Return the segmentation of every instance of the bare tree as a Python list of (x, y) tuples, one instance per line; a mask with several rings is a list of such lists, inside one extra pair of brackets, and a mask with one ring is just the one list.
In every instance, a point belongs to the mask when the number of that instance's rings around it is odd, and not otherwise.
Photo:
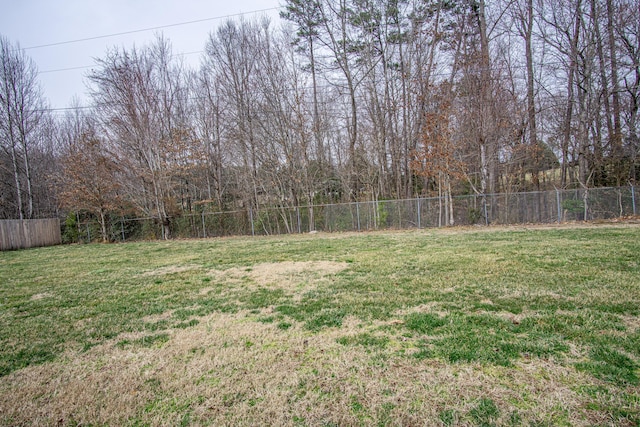
[(621, 117), (620, 88), (618, 61), (618, 51), (614, 25), (616, 10), (613, 0), (606, 0), (606, 25), (609, 56), (611, 83), (612, 112), (613, 116), (613, 132), (610, 136), (611, 154), (614, 165), (614, 172), (615, 184), (619, 186), (624, 182), (624, 176), (625, 172), (622, 160), (623, 154), (623, 139)]
[[(111, 50), (89, 76), (99, 124), (94, 139), (106, 144), (122, 165), (120, 193), (144, 215), (156, 218), (166, 239), (177, 218), (192, 212), (193, 206), (208, 205), (220, 210), (246, 208), (247, 218), (266, 206), (280, 213), (252, 219), (267, 231), (276, 226), (294, 232), (293, 208), (321, 202), (405, 197), (441, 189), (444, 223), (452, 223), (452, 195), (457, 191), (473, 191), (484, 199), (501, 190), (542, 189), (548, 180), (560, 186), (621, 184), (637, 177), (640, 81), (637, 3), (625, 0), (420, 0), (286, 0), (283, 16), (287, 26), (283, 34), (267, 19), (227, 21), (208, 36), (200, 70), (188, 70), (172, 55), (168, 41), (160, 39), (149, 47)], [(3, 137), (0, 178), (7, 182), (1, 202), (20, 199), (23, 216), (31, 215), (28, 193), (33, 194), (33, 137), (22, 142), (12, 120), (1, 122)], [(309, 229), (313, 229), (314, 211), (309, 210)], [(550, 170), (560, 167), (559, 181)]]
[(168, 42), (160, 36), (153, 45), (139, 49), (124, 50), (115, 49), (109, 52), (106, 58), (97, 60), (99, 67), (88, 76), (92, 84), (91, 93), (96, 106), (96, 111), (107, 136), (117, 149), (128, 174), (123, 184), (131, 199), (142, 213), (156, 218), (161, 228), (161, 238), (170, 239), (170, 227), (172, 219), (178, 213), (173, 178), (177, 164), (177, 156), (182, 150), (181, 145), (187, 143), (190, 136), (189, 132), (185, 132), (180, 119), (185, 96), (180, 68), (173, 56)]
[(638, 124), (638, 114), (640, 107), (640, 6), (631, 2), (621, 2), (615, 18), (616, 35), (620, 42), (622, 55), (620, 63), (621, 67), (627, 70), (620, 82), (621, 86), (624, 86), (622, 102), (624, 106), (620, 106), (623, 112), (622, 116), (627, 130), (627, 139), (625, 144), (626, 154), (629, 159), (629, 179), (636, 182), (639, 178), (638, 157), (640, 150), (640, 142)]
[(229, 166), (233, 166), (237, 170), (242, 169), (235, 186), (248, 210), (258, 205), (262, 184), (258, 179), (258, 171), (260, 166), (257, 148), (259, 143), (256, 138), (258, 93), (255, 87), (256, 70), (260, 49), (259, 28), (254, 24), (243, 20), (238, 24), (228, 20), (214, 33), (210, 34), (205, 47), (204, 65), (206, 72), (220, 84), (220, 95), (223, 99), (225, 110), (224, 118), (230, 126), (227, 132), (231, 157)]
[(202, 146), (206, 168), (202, 171), (206, 187), (206, 200), (215, 202), (216, 206), (221, 209), (225, 206), (224, 197), (227, 185), (224, 170), (225, 161), (228, 157), (223, 142), (223, 134), (226, 128), (222, 111), (224, 107), (221, 92), (220, 81), (216, 76), (209, 73), (203, 68), (199, 72), (191, 74), (191, 81), (193, 96), (193, 124), (197, 139)]
[(316, 146), (315, 155), (320, 167), (327, 161), (324, 138), (323, 137), (319, 103), (318, 84), (318, 77), (319, 65), (317, 60), (318, 40), (320, 28), (323, 23), (323, 17), (321, 11), (321, 4), (319, 0), (287, 0), (284, 12), (281, 13), (281, 17), (295, 24), (297, 29), (297, 38), (293, 42), (303, 52), (308, 53), (309, 63), (309, 70), (312, 78), (313, 124), (313, 135)]
[(370, 67), (356, 61), (357, 57), (355, 54), (360, 50), (357, 37), (354, 31), (353, 21), (357, 8), (352, 6), (350, 0), (321, 1), (319, 11), (321, 17), (322, 29), (318, 38), (322, 47), (330, 53), (334, 67), (333, 72), (327, 76), (329, 81), (337, 87), (341, 93), (345, 93), (346, 97), (347, 113), (346, 117), (348, 166), (347, 171), (348, 180), (345, 182), (350, 198), (357, 199), (359, 190), (359, 180), (357, 168), (357, 155), (356, 150), (359, 139), (359, 115), (357, 91), (367, 73), (370, 71)]
[(556, 96), (562, 110), (562, 119), (558, 124), (558, 138), (560, 142), (561, 162), (561, 187), (567, 187), (571, 181), (570, 172), (578, 162), (575, 133), (573, 132), (580, 126), (576, 126), (576, 111), (578, 106), (577, 95), (579, 78), (580, 54), (583, 44), (584, 33), (583, 4), (582, 0), (574, 0), (570, 2), (565, 2), (554, 0), (546, 0), (541, 15), (542, 20), (541, 31), (545, 41), (552, 51), (551, 57), (555, 59), (561, 66), (549, 71), (555, 74), (559, 74), (555, 84), (559, 85), (563, 83), (566, 89), (564, 94), (560, 94)]
[(44, 111), (44, 103), (37, 77), (37, 69), (35, 63), (25, 55), (18, 45), (14, 45), (6, 38), (0, 35), (0, 141), (3, 151), (9, 155), (12, 170), (15, 201), (15, 215), (20, 219), (34, 217), (34, 211), (33, 172), (31, 164), (31, 152), (38, 126), (41, 122)]

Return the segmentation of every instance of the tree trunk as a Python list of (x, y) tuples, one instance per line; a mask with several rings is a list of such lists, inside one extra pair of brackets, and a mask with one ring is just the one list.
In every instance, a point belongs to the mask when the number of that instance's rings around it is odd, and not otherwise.
[[(600, 15), (597, 7), (596, 0), (590, 0), (591, 16), (598, 59), (600, 78), (600, 82), (602, 86), (602, 94), (600, 98), (604, 107), (604, 114), (606, 122), (607, 134), (610, 142), (610, 146), (613, 158), (617, 152), (614, 146), (614, 128), (612, 120), (610, 100), (610, 93), (606, 70), (606, 64), (603, 46), (603, 40), (600, 29)], [(597, 172), (595, 175), (595, 183), (604, 185), (605, 173), (602, 138), (598, 137), (595, 141), (594, 146), (594, 157), (593, 166)], [(596, 118), (596, 134), (600, 137), (601, 119), (598, 114)]]
[(614, 35), (614, 22), (613, 20), (615, 11), (614, 9), (613, 0), (606, 0), (607, 16), (607, 29), (610, 54), (611, 74), (613, 121), (613, 135), (611, 141), (613, 157), (616, 167), (615, 173), (618, 186), (622, 185), (624, 178), (624, 171), (622, 163), (623, 152), (622, 141), (621, 113), (620, 106), (620, 91), (618, 77), (618, 67), (616, 43)]
[(532, 38), (533, 34), (534, 15), (533, 14), (533, 0), (527, 0), (527, 4), (526, 15), (522, 17), (524, 29), (525, 51), (527, 78), (527, 111), (528, 119), (530, 155), (534, 158), (532, 173), (532, 179), (536, 190), (540, 191), (540, 186), (539, 175), (540, 171), (539, 162), (539, 152), (536, 122), (535, 94)]
[(100, 215), (101, 234), (103, 243), (107, 243), (109, 241), (106, 224), (106, 219), (104, 210), (101, 209), (99, 213)]
[(22, 198), (22, 193), (20, 180), (19, 173), (17, 157), (15, 146), (13, 143), (11, 149), (12, 160), (13, 172), (16, 188), (17, 203), (18, 207), (19, 219), (22, 220), (24, 219), (23, 205)]
[(574, 91), (574, 87), (577, 70), (577, 62), (579, 35), (582, 24), (581, 17), (581, 0), (577, 0), (575, 11), (575, 18), (573, 32), (571, 39), (569, 55), (569, 65), (567, 83), (567, 104), (564, 117), (563, 127), (562, 150), (562, 159), (561, 184), (563, 188), (567, 186), (568, 182), (569, 154), (569, 149), (571, 138), (573, 115)]
[(26, 140), (26, 136), (23, 136), (22, 141), (22, 149), (24, 157), (23, 159), (24, 161), (25, 173), (27, 192), (27, 218), (32, 219), (34, 214), (34, 206), (32, 186), (32, 179), (31, 168), (29, 160), (29, 155)]

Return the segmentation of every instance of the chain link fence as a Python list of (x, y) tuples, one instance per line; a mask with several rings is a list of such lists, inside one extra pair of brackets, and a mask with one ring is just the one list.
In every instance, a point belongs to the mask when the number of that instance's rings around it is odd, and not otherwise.
[[(481, 225), (543, 223), (559, 223), (571, 221), (600, 220), (636, 215), (636, 187), (628, 187), (563, 190), (537, 192), (458, 196), (451, 198), (451, 205), (445, 198), (431, 197), (402, 200), (384, 200), (310, 206), (248, 209), (220, 212), (203, 211), (174, 218), (170, 225), (172, 238), (201, 238), (246, 235), (267, 235), (305, 233), (314, 231), (331, 232), (365, 231), (370, 230), (425, 228), (449, 225), (448, 219), (453, 215), (454, 225)], [(121, 218), (110, 218), (110, 236), (112, 241), (150, 240), (161, 238), (160, 224), (153, 218)], [(99, 226), (96, 221), (79, 221), (76, 240), (85, 242), (100, 239)]]

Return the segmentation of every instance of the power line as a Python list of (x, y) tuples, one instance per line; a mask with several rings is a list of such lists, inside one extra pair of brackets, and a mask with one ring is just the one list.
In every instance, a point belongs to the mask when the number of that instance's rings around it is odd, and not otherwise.
[[(94, 65), (85, 65), (83, 66), (72, 67), (38, 71), (38, 74), (43, 74), (59, 72), (79, 70), (84, 69), (88, 69), (94, 67)], [(200, 54), (204, 53), (203, 49), (198, 51), (194, 51), (174, 54), (173, 57)]]
[(93, 66), (76, 66), (78, 67), (73, 67), (56, 69), (40, 71), (38, 71), (38, 74), (43, 74), (59, 72), (69, 71), (92, 68), (91, 67)]
[(281, 9), (281, 7), (271, 7), (273, 8), (260, 9), (242, 13), (231, 14), (227, 15), (207, 18), (171, 24), (121, 32), (97, 36), (51, 43), (26, 47), (22, 50), (30, 50), (56, 46), (94, 40), (114, 37), (118, 36), (151, 31), (167, 28), (188, 25), (205, 22), (236, 17), (250, 14), (261, 13)]

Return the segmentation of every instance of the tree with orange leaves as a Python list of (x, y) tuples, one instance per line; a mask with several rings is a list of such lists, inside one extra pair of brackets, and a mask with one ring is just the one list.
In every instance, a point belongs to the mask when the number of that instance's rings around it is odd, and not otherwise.
[(108, 153), (104, 146), (104, 141), (90, 132), (85, 132), (69, 144), (61, 160), (61, 170), (57, 180), (60, 186), (59, 197), (61, 207), (74, 211), (86, 211), (96, 216), (101, 226), (101, 234), (103, 242), (109, 241), (109, 234), (107, 228), (108, 214), (121, 208), (121, 200), (119, 194), (120, 186), (117, 179), (118, 166), (112, 154)]
[(452, 140), (451, 119), (451, 102), (447, 99), (439, 99), (432, 111), (425, 113), (424, 121), (419, 145), (412, 153), (412, 159), (409, 166), (420, 176), (433, 180), (437, 188), (439, 200), (439, 226), (446, 225), (454, 225), (454, 212), (452, 196), (452, 181), (464, 178), (465, 164), (456, 157), (454, 141)]

